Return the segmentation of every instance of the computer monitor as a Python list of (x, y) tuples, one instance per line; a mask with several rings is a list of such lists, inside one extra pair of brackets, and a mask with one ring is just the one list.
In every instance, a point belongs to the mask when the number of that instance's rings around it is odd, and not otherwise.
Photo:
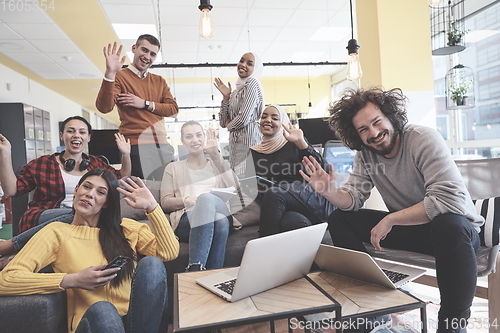
[(121, 164), (121, 155), (118, 149), (115, 138), (114, 134), (118, 133), (118, 129), (107, 129), (103, 130), (92, 130), (91, 140), (88, 145), (89, 154), (96, 156), (103, 155), (109, 160), (110, 164)]
[(332, 164), (335, 172), (340, 173), (351, 174), (354, 164), (354, 158), (356, 151), (353, 150), (347, 147), (339, 140), (331, 140), (326, 143), (323, 152), (323, 156), (329, 164)]
[(327, 141), (332, 140), (338, 140), (334, 132), (330, 128), (327, 121), (325, 121), (329, 118), (324, 117), (320, 118), (299, 119), (299, 127), (303, 132), (305, 137), (311, 145), (324, 145)]

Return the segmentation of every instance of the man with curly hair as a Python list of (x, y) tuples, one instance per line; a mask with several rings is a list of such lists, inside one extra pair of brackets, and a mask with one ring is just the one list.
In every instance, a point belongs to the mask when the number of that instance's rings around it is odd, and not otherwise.
[[(437, 333), (465, 332), (476, 287), (477, 272), (475, 252), (480, 247), (479, 228), (485, 221), (476, 211), (462, 178), (442, 137), (436, 130), (418, 125), (407, 124), (406, 107), (407, 99), (399, 88), (386, 91), (376, 87), (368, 89), (348, 90), (341, 99), (330, 106), (329, 124), (347, 147), (357, 150), (354, 168), (349, 180), (340, 188), (335, 188), (333, 168), (331, 164), (327, 174), (313, 159), (303, 158), (308, 175), (301, 173), (314, 189), (339, 208), (328, 217), (329, 229), (333, 242), (337, 246), (367, 252), (362, 242), (371, 243), (378, 251), (383, 251), (384, 247), (412, 251), (435, 256), (438, 283), (441, 299)], [(379, 211), (362, 208), (373, 187), (377, 187), (389, 211)]]

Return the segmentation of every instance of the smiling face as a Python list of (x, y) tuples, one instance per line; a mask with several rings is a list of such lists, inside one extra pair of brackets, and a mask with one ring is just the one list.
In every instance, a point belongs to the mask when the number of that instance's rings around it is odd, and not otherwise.
[(109, 189), (109, 185), (105, 179), (97, 175), (93, 175), (86, 178), (81, 184), (76, 187), (73, 202), (73, 207), (76, 213), (86, 218), (87, 220), (94, 219), (98, 220), (101, 210), (107, 206), (107, 201)]
[(83, 121), (74, 119), (66, 123), (62, 133), (60, 133), (60, 137), (62, 141), (63, 141), (67, 151), (71, 154), (75, 154), (82, 153), (86, 145), (90, 140), (90, 136), (88, 127)]
[(269, 106), (263, 111), (260, 121), (260, 127), (261, 133), (265, 136), (273, 136), (277, 134), (280, 130), (282, 126), (282, 120), (281, 122), (279, 111), (275, 107)]
[(187, 149), (188, 153), (192, 153), (203, 152), (204, 147), (203, 144), (205, 139), (205, 135), (201, 126), (197, 124), (189, 125), (183, 127), (181, 135), (181, 140), (183, 144)]
[(134, 54), (133, 62), (134, 67), (138, 69), (142, 73), (146, 72), (146, 71), (153, 63), (155, 61), (159, 51), (159, 47), (150, 43), (148, 40), (143, 39), (138, 42), (139, 43), (132, 46), (132, 51)]
[(381, 110), (372, 103), (367, 103), (366, 106), (359, 110), (352, 119), (353, 124), (365, 146), (372, 151), (380, 155), (390, 158), (394, 157), (398, 153), (400, 137), (399, 133), (395, 131), (393, 126), (389, 119), (385, 116)]
[(237, 65), (237, 72), (240, 78), (246, 78), (252, 75), (254, 71), (255, 62), (255, 58), (253, 54), (249, 53), (245, 53), (241, 58), (238, 64)]

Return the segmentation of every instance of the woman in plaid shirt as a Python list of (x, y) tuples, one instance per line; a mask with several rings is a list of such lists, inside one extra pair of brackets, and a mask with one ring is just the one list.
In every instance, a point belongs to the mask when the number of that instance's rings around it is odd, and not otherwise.
[[(120, 134), (116, 134), (116, 142), (122, 156), (122, 170), (117, 170), (103, 162), (99, 157), (87, 155), (83, 152), (91, 138), (92, 127), (84, 117), (75, 116), (66, 119), (61, 125), (60, 136), (66, 148), (63, 152), (42, 156), (29, 162), (21, 168), (20, 174), (16, 176), (12, 167), (11, 152), (11, 146), (7, 138), (0, 134), (0, 183), (6, 196), (21, 196), (34, 190), (33, 200), (28, 203), (28, 208), (19, 221), (18, 231), (22, 232), (30, 229), (29, 233), (16, 236), (11, 240), (0, 242), (0, 255), (5, 255), (20, 249), (29, 239), (35, 233), (48, 222), (59, 221), (69, 223), (73, 220), (72, 207), (72, 200), (75, 187), (82, 175), (96, 168), (103, 168), (111, 171), (118, 177), (129, 176), (131, 168), (130, 155), (130, 143)], [(4, 266), (0, 261), (0, 269)]]

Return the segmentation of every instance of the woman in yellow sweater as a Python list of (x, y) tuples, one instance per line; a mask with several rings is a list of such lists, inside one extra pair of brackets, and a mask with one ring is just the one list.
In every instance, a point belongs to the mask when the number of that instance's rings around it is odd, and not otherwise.
[[(0, 295), (15, 295), (46, 294), (67, 290), (68, 332), (151, 332), (166, 331), (166, 321), (161, 322), (167, 306), (167, 286), (166, 273), (163, 262), (176, 258), (179, 250), (179, 244), (163, 212), (151, 193), (140, 179), (135, 182), (129, 178), (125, 181), (120, 180), (121, 188), (112, 172), (102, 169), (95, 169), (82, 176), (76, 188), (73, 204), (74, 219), (71, 224), (53, 222), (38, 232), (0, 273)], [(132, 207), (145, 210), (154, 232), (145, 224), (120, 217), (120, 193), (125, 195), (125, 201)], [(132, 262), (121, 268), (103, 269), (118, 255), (132, 258)], [(49, 274), (35, 273), (47, 265), (52, 265), (55, 273)], [(146, 256), (138, 261), (139, 254)]]

